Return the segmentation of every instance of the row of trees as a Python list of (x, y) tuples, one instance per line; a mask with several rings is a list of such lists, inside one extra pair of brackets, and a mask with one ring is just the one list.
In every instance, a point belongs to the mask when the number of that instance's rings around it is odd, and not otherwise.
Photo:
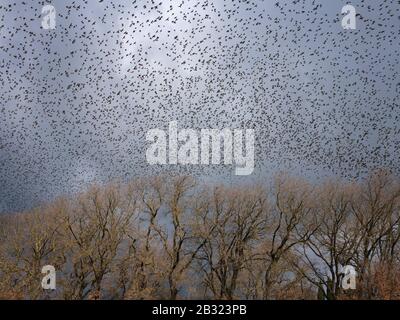
[[(129, 183), (116, 183), (103, 187), (94, 186), (89, 191), (74, 198), (60, 199), (49, 205), (28, 212), (1, 216), (0, 221), (0, 298), (59, 299), (184, 299), (188, 298), (237, 299), (400, 299), (400, 183), (397, 178), (380, 170), (361, 182), (346, 183), (337, 181), (315, 184), (283, 175), (277, 176), (271, 185), (231, 186), (197, 185), (192, 177), (155, 177), (135, 180)], [(51, 291), (41, 289), (41, 268), (49, 263), (57, 269), (57, 290)], [(341, 284), (343, 276), (342, 267), (346, 265), (354, 266), (357, 273), (355, 290), (343, 290)]]

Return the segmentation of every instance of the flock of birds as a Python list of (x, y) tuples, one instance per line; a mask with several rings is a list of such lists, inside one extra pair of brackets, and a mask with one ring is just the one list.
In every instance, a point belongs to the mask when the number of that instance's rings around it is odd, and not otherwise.
[[(145, 158), (145, 132), (152, 128), (167, 129), (169, 121), (176, 120), (181, 128), (253, 128), (256, 135), (255, 176), (273, 174), (278, 170), (307, 171), (312, 176), (323, 174), (358, 177), (377, 167), (387, 167), (399, 173), (400, 126), (399, 117), (400, 82), (399, 78), (400, 4), (394, 0), (351, 0), (357, 11), (357, 26), (355, 30), (344, 30), (341, 26), (341, 9), (348, 1), (291, 0), (287, 1), (222, 0), (154, 0), (12, 1), (4, 0), (0, 5), (0, 212), (24, 209), (63, 193), (79, 191), (88, 183), (170, 171), (233, 179), (233, 168), (224, 166), (149, 166)], [(56, 8), (56, 27), (53, 31), (41, 28), (42, 7), (50, 3)]]

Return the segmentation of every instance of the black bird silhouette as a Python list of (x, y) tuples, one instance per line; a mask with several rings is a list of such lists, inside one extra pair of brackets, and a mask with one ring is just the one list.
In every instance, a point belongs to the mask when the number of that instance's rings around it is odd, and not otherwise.
[[(278, 170), (289, 170), (313, 176), (334, 175), (356, 178), (377, 167), (387, 167), (398, 173), (400, 168), (399, 75), (399, 7), (396, 1), (352, 0), (357, 10), (357, 30), (344, 30), (341, 26), (341, 2), (306, 0), (282, 1), (214, 1), (204, 0), (166, 1), (162, 0), (134, 1), (113, 0), (55, 2), (57, 28), (46, 30), (41, 28), (42, 8), (48, 1), (16, 2), (4, 0), (0, 5), (0, 72), (2, 101), (0, 109), (0, 212), (19, 210), (63, 193), (81, 190), (88, 183), (170, 171), (237, 181), (271, 174)], [(177, 120), (180, 128), (256, 129), (255, 175), (244, 178), (234, 177), (230, 166), (150, 166), (145, 159), (147, 130), (153, 128), (167, 129), (171, 120)]]

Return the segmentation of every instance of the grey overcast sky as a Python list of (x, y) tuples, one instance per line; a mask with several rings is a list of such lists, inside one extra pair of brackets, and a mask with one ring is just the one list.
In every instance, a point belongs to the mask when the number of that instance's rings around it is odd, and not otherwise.
[[(265, 177), (284, 170), (313, 179), (328, 176), (357, 178), (378, 167), (386, 167), (399, 173), (400, 111), (399, 57), (400, 5), (398, 1), (355, 0), (233, 1), (173, 0), (142, 1), (103, 0), (77, 1), (0, 1), (0, 77), (1, 81), (0, 128), (0, 212), (10, 212), (28, 208), (60, 195), (81, 191), (91, 182), (104, 183), (112, 179), (166, 172), (182, 172), (232, 183)], [(235, 177), (231, 166), (149, 166), (145, 158), (145, 132), (152, 128), (166, 129), (171, 120), (177, 120), (179, 128), (253, 128), (256, 138), (255, 172), (249, 177)], [(343, 30), (341, 9), (346, 3), (352, 4), (357, 11), (356, 30)], [(56, 26), (54, 30), (42, 30), (42, 6), (52, 4), (56, 10)]]

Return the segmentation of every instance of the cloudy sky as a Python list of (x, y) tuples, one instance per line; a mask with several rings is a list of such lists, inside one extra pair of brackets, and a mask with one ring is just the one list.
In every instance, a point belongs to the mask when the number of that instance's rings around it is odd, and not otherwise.
[[(329, 176), (357, 178), (378, 167), (386, 167), (399, 172), (400, 112), (399, 56), (400, 8), (398, 1), (341, 1), (190, 1), (186, 0), (154, 1), (68, 1), (10, 1), (0, 0), (0, 72), (2, 101), (0, 107), (0, 212), (9, 212), (31, 207), (62, 194), (78, 192), (91, 183), (165, 172), (180, 172), (231, 183), (271, 176), (278, 171), (284, 170), (313, 179)], [(177, 121), (180, 128), (254, 129), (256, 138), (255, 171), (251, 176), (238, 177), (233, 174), (233, 167), (221, 165), (211, 166), (150, 166), (145, 159), (147, 130), (154, 128), (167, 129), (169, 121)], [(341, 9), (347, 3), (351, 3), (357, 11), (356, 30), (343, 30)], [(52, 4), (56, 10), (56, 29), (42, 29), (42, 6)]]

